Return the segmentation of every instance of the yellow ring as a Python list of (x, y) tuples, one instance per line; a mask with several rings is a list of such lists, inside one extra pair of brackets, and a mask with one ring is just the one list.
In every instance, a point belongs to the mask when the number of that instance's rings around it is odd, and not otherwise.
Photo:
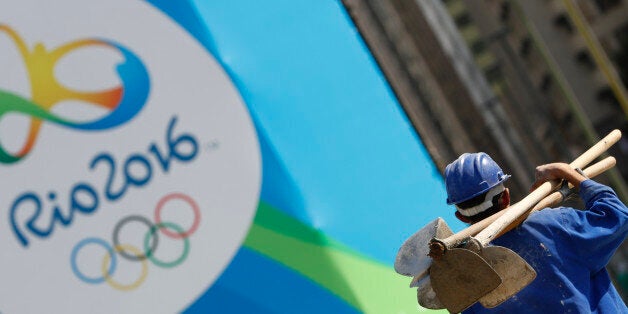
[[(109, 254), (105, 254), (103, 258), (102, 267), (102, 273), (105, 280), (110, 286), (118, 290), (127, 291), (135, 289), (141, 285), (147, 277), (148, 271), (148, 264), (145, 258), (141, 262), (142, 266), (142, 270), (140, 276), (136, 281), (131, 283), (132, 284), (125, 285), (115, 282), (112, 277), (108, 273), (109, 264), (111, 258)], [(123, 251), (128, 251), (134, 254), (138, 257), (142, 256), (143, 252), (139, 249), (133, 246), (125, 244), (120, 244), (116, 246), (115, 245), (114, 249), (116, 253)]]

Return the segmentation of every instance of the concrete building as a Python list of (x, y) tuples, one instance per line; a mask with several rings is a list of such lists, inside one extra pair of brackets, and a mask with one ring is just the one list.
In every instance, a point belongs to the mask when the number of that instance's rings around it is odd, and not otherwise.
[[(628, 194), (625, 181), (628, 175), (628, 101), (626, 95), (628, 76), (628, 2), (620, 0), (416, 0), (343, 0), (365, 42), (370, 48), (417, 132), (440, 170), (461, 153), (471, 151), (486, 151), (514, 176), (510, 184), (514, 201), (525, 197), (532, 180), (535, 165), (556, 161), (570, 161), (613, 129), (621, 129), (625, 137), (608, 152), (617, 158), (619, 166), (598, 179), (612, 186), (624, 201), (628, 203)], [(618, 282), (628, 278), (628, 247), (614, 257), (609, 269)], [(620, 286), (628, 292), (628, 281)]]
[[(525, 90), (542, 104), (535, 107), (525, 103), (520, 96), (521, 107), (539, 110), (544, 119), (551, 119), (558, 122), (562, 134), (573, 153), (583, 150), (583, 146), (594, 141), (597, 135), (603, 135), (616, 128), (626, 131), (628, 111), (625, 80), (628, 69), (626, 61), (628, 57), (628, 5), (621, 1), (530, 0), (524, 1), (471, 0), (467, 1), (444, 1), (462, 31), (470, 25), (465, 20), (473, 21), (472, 26), (477, 28), (479, 34), (500, 34), (497, 39), (490, 36), (477, 39), (467, 38), (484, 47), (497, 58), (505, 77), (522, 76), (521, 81), (528, 81), (527, 88), (520, 86), (512, 90)], [(626, 155), (626, 139), (622, 145), (614, 149), (613, 154), (619, 158)], [(618, 168), (624, 178), (628, 175), (628, 164), (620, 162)], [(615, 186), (620, 187), (625, 200), (625, 188), (618, 178), (612, 178)], [(466, 9), (455, 9), (462, 6)]]

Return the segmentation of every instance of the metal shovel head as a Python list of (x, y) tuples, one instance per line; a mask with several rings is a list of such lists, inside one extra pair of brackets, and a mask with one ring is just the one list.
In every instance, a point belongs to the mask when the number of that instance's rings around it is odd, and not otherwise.
[(480, 299), (479, 301), (484, 307), (491, 308), (495, 307), (502, 303), (517, 293), (532, 282), (536, 276), (536, 272), (526, 261), (513, 251), (507, 248), (499, 246), (490, 246), (482, 249), (480, 253), (482, 257), (502, 279), (501, 285)]
[(499, 276), (485, 260), (481, 256), (474, 252), (466, 249), (455, 248), (446, 251), (444, 255), (433, 263), (430, 269), (431, 284), (438, 298), (447, 309), (453, 313), (459, 313), (473, 304), (499, 286), (502, 280)]
[(423, 276), (422, 278), (414, 277), (411, 283), (410, 287), (417, 287), (417, 300), (420, 305), (425, 308), (432, 309), (444, 309), (445, 307), (442, 303), (438, 298), (431, 284), (430, 276)]
[(395, 271), (400, 274), (407, 276), (423, 276), (427, 275), (428, 270), (432, 262), (432, 258), (428, 257), (430, 240), (434, 238), (438, 238), (442, 239), (454, 234), (443, 219), (439, 217), (422, 228), (406, 240), (398, 251), (394, 265)]

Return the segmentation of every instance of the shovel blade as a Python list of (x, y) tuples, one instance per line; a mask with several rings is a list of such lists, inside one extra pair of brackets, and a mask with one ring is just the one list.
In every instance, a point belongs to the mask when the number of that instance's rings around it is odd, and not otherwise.
[(428, 269), (432, 263), (432, 259), (428, 257), (430, 240), (434, 238), (438, 238), (442, 239), (448, 237), (454, 233), (452, 231), (443, 219), (439, 217), (422, 228), (406, 240), (398, 251), (394, 265), (395, 271), (402, 275), (415, 277), (416, 276), (427, 276)]
[(456, 248), (448, 250), (440, 259), (434, 261), (430, 269), (431, 284), (438, 298), (447, 309), (453, 313), (459, 313), (473, 304), (496, 288), (501, 284), (501, 278), (481, 256), (476, 253), (465, 249)]
[(507, 248), (498, 246), (491, 246), (483, 248), (480, 254), (482, 257), (502, 279), (501, 285), (479, 300), (482, 305), (487, 308), (492, 308), (497, 306), (505, 301), (520, 291), (532, 282), (536, 277), (536, 272), (526, 261), (513, 251)]
[(444, 309), (445, 307), (442, 303), (438, 298), (431, 284), (430, 276), (423, 276), (422, 278), (414, 277), (414, 278), (410, 286), (413, 287), (417, 287), (417, 300), (420, 305), (425, 308), (432, 309)]

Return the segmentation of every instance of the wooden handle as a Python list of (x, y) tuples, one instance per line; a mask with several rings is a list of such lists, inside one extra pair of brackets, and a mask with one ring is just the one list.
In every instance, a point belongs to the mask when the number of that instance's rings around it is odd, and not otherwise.
[[(495, 238), (497, 238), (521, 224), (529, 215), (536, 211), (556, 206), (564, 201), (563, 196), (559, 191), (552, 193), (546, 197), (512, 223), (505, 229), (498, 234)], [(584, 174), (589, 178), (593, 178), (613, 167), (616, 165), (616, 160), (614, 157), (610, 156), (583, 170)], [(573, 186), (569, 183), (570, 190)], [(495, 214), (503, 213), (501, 211)]]
[(620, 131), (616, 129), (611, 132), (605, 137), (597, 143), (584, 153), (574, 160), (570, 165), (574, 168), (583, 168), (607, 150), (613, 145), (618, 142), (622, 135)]
[[(544, 183), (519, 202), (505, 209), (505, 213), (474, 237), (483, 247), (491, 241), (517, 219), (558, 187), (559, 181), (556, 180)], [(606, 151), (611, 146), (621, 138), (621, 132), (618, 130), (614, 130), (571, 163), (569, 165), (573, 168), (582, 168)]]

